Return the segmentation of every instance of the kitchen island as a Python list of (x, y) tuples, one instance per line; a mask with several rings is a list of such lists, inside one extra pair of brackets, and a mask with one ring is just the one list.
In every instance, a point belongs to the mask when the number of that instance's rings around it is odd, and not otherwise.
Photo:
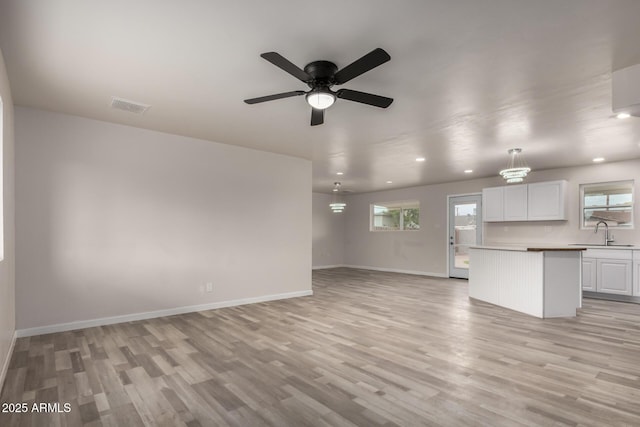
[(582, 296), (581, 275), (581, 252), (587, 248), (580, 246), (501, 245), (493, 246), (470, 246), (469, 273), (469, 297), (541, 318), (562, 317), (575, 317), (577, 308), (581, 307)]

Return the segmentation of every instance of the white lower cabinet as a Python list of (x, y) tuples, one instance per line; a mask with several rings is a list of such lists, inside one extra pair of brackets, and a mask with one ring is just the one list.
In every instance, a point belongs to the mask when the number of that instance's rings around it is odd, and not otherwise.
[(596, 292), (606, 293), (632, 296), (632, 260), (597, 259), (597, 271)]
[(634, 264), (640, 264), (640, 260), (634, 263), (631, 250), (601, 249), (592, 250), (590, 249), (583, 254), (582, 265), (582, 290), (586, 291), (631, 296), (638, 290), (638, 277), (640, 274), (640, 268)]
[(596, 259), (588, 258), (582, 258), (582, 290), (587, 291), (596, 292)]
[(640, 250), (634, 250), (633, 253), (633, 296), (640, 296)]

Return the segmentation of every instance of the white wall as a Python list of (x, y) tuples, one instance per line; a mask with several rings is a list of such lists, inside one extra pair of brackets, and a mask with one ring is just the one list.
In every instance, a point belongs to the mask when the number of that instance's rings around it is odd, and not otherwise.
[[(345, 238), (345, 265), (442, 276), (447, 274), (447, 195), (462, 194), (480, 192), (483, 187), (500, 184), (499, 180), (485, 179), (423, 186), (353, 195), (347, 196), (347, 202)], [(417, 199), (420, 203), (420, 230), (412, 231), (385, 231), (373, 232), (369, 231), (369, 215), (370, 205), (374, 203), (407, 201)]]
[[(312, 262), (313, 268), (322, 268), (338, 266), (344, 264), (344, 236), (346, 211), (341, 213), (333, 213), (329, 207), (333, 196), (320, 193), (313, 193), (313, 208), (312, 212), (313, 220), (313, 237)], [(347, 210), (351, 207), (347, 206)]]
[(2, 149), (3, 174), (2, 178), (3, 192), (4, 222), (3, 226), (4, 234), (4, 258), (0, 263), (0, 390), (8, 367), (15, 329), (15, 252), (14, 223), (14, 117), (13, 104), (3, 57), (0, 51), (0, 96), (3, 102), (3, 118)]
[[(307, 160), (33, 109), (16, 108), (17, 264), (16, 324), (19, 330), (140, 313), (255, 298), (311, 293), (311, 163)], [(213, 293), (203, 293), (205, 282), (213, 282)]]
[[(481, 179), (353, 195), (347, 197), (348, 210), (346, 214), (345, 243), (345, 265), (411, 272), (443, 276), (447, 276), (447, 195), (452, 195), (479, 192), (485, 187), (504, 185), (500, 177)], [(632, 230), (613, 229), (617, 244), (640, 244), (640, 181), (640, 159), (623, 162), (533, 172), (525, 182), (529, 183), (561, 179), (568, 179), (568, 221), (485, 223), (484, 230), (485, 243), (601, 243), (602, 233), (595, 235), (592, 230), (580, 230), (579, 184), (634, 179), (636, 183), (634, 222), (636, 227)], [(411, 200), (420, 200), (420, 217), (421, 229), (417, 231), (407, 231), (369, 232), (369, 206), (373, 203)]]

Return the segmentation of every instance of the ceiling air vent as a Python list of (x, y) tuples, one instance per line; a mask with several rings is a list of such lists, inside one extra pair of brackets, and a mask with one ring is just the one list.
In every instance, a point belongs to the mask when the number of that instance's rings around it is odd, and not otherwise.
[(633, 116), (640, 117), (640, 64), (612, 72), (612, 106), (613, 112), (618, 114), (623, 113)]
[(149, 105), (113, 96), (111, 100), (111, 108), (117, 109), (137, 114), (144, 114), (151, 106)]

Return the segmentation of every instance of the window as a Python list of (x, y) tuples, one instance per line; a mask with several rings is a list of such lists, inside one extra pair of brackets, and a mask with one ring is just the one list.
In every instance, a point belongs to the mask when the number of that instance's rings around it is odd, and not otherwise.
[(634, 181), (619, 181), (615, 182), (590, 184), (584, 184), (580, 186), (582, 219), (581, 224), (581, 228), (593, 228), (600, 221), (605, 221), (610, 227), (627, 228), (633, 228), (633, 195)]
[(414, 200), (412, 201), (385, 203), (377, 203), (371, 205), (371, 221), (370, 231), (392, 231), (419, 230), (419, 202)]

